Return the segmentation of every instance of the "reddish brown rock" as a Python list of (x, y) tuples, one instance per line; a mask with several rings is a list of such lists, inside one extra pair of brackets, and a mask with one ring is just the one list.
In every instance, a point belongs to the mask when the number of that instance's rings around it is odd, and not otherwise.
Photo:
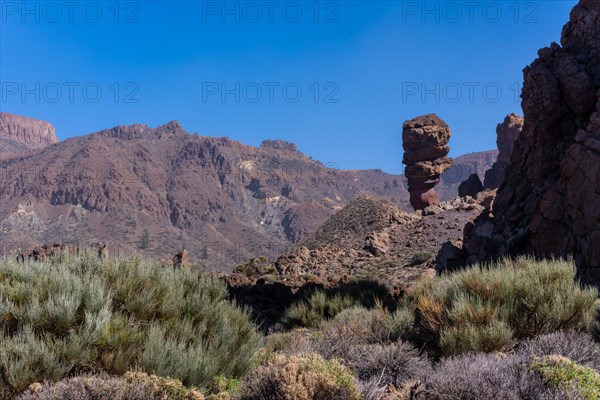
[(539, 51), (539, 57), (524, 72), (524, 86), (522, 94), (525, 123), (521, 134), (515, 144), (505, 181), (498, 191), (493, 207), (493, 217), (482, 216), (466, 236), (465, 247), (469, 254), (469, 262), (506, 254), (531, 253), (540, 257), (573, 256), (584, 281), (600, 283), (600, 40), (600, 9), (598, 0), (581, 0), (571, 13), (570, 21), (563, 27), (561, 46), (554, 44)]
[(507, 116), (503, 122), (497, 126), (496, 132), (497, 134), (497, 146), (499, 151), (497, 160), (489, 171), (485, 173), (484, 187), (487, 189), (497, 189), (504, 180), (507, 166), (508, 166), (514, 145), (522, 130), (524, 121), (523, 117), (513, 113)]
[(451, 159), (447, 157), (449, 150), (448, 144), (451, 134), (449, 126), (435, 114), (429, 114), (404, 122), (403, 127), (403, 143), (404, 153), (403, 162), (406, 166), (405, 175), (408, 181), (408, 190), (410, 194), (410, 202), (415, 210), (420, 210), (432, 205), (439, 204), (440, 200), (434, 188), (439, 183), (441, 174), (451, 166)]
[(176, 268), (186, 268), (190, 266), (190, 262), (189, 255), (187, 251), (188, 250), (183, 249), (182, 251), (176, 254), (173, 258), (173, 267)]
[[(111, 254), (138, 253), (164, 261), (166, 265), (172, 265), (172, 258), (184, 242), (192, 262), (216, 270), (229, 271), (250, 258), (263, 256), (273, 260), (303, 239), (308, 237), (325, 221), (352, 201), (360, 193), (369, 193), (385, 198), (403, 210), (410, 209), (409, 195), (403, 184), (405, 177), (376, 170), (351, 171), (340, 170), (311, 159), (296, 149), (293, 144), (276, 140), (263, 142), (258, 148), (225, 138), (206, 137), (187, 133), (178, 122), (174, 121), (154, 128), (143, 125), (120, 126), (87, 135), (73, 137), (65, 141), (11, 158), (12, 162), (4, 162), (7, 151), (0, 137), (0, 257), (6, 254), (13, 258), (23, 249), (31, 249), (38, 243), (54, 243), (59, 232), (63, 242), (88, 244), (107, 243)], [(485, 169), (492, 156), (472, 154), (465, 157), (463, 171)], [(456, 197), (458, 182), (443, 179), (437, 187), (443, 200)], [(145, 228), (149, 231), (148, 248), (139, 249)], [(365, 237), (374, 230), (370, 228), (361, 233), (360, 246), (364, 246)]]
[(0, 138), (7, 139), (15, 142), (22, 143), (36, 147), (43, 147), (58, 142), (55, 132), (55, 128), (47, 122), (35, 119), (3, 112), (0, 112)]

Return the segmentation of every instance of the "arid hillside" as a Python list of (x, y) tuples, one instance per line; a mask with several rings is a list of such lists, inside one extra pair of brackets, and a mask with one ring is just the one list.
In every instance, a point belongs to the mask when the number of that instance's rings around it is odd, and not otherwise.
[[(11, 152), (3, 147), (4, 157), (0, 170), (0, 218), (3, 254), (10, 254), (44, 243), (108, 243), (111, 254), (135, 251), (163, 259), (171, 257), (182, 248), (187, 248), (193, 261), (211, 269), (230, 270), (250, 257), (263, 256), (274, 259), (288, 248), (316, 230), (323, 222), (362, 193), (374, 194), (405, 210), (410, 209), (403, 176), (387, 174), (379, 170), (343, 171), (311, 159), (299, 151), (294, 144), (276, 140), (266, 140), (257, 148), (224, 138), (206, 137), (190, 134), (175, 121), (156, 128), (143, 125), (121, 126), (83, 136), (76, 137), (29, 152)], [(495, 161), (495, 151), (460, 157), (438, 187), (443, 200), (455, 196), (458, 184), (474, 171), (482, 174)], [(20, 131), (33, 131), (28, 137), (35, 137), (34, 126), (20, 126)], [(2, 131), (2, 136), (8, 138), (12, 129)]]

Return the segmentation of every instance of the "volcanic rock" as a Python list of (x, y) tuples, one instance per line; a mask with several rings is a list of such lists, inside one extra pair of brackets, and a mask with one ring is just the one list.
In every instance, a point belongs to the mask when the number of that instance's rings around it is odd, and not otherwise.
[(268, 141), (258, 148), (225, 138), (207, 137), (187, 133), (176, 120), (154, 128), (143, 125), (120, 126), (77, 137), (0, 162), (0, 255), (16, 256), (23, 249), (31, 249), (39, 243), (53, 243), (58, 238), (67, 243), (107, 243), (112, 252), (118, 254), (140, 253), (145, 256), (172, 261), (173, 254), (184, 246), (189, 253), (190, 261), (214, 270), (229, 271), (250, 258), (264, 256), (272, 261), (295, 243), (308, 236), (335, 212), (341, 209), (361, 192), (372, 193), (385, 197), (402, 208), (408, 208), (408, 194), (403, 185), (403, 177), (374, 170), (346, 171), (329, 168), (297, 151), (292, 144), (279, 141)]
[(447, 241), (456, 242), (462, 240), (463, 228), (467, 222), (473, 221), (483, 209), (474, 199), (467, 200), (457, 197), (451, 201), (428, 207), (429, 213), (417, 212), (405, 213), (389, 202), (371, 195), (363, 195), (354, 200), (350, 204), (327, 220), (316, 232), (283, 255), (279, 257), (273, 265), (279, 277), (286, 277), (297, 283), (306, 283), (315, 278), (324, 285), (336, 283), (341, 277), (350, 276), (355, 278), (376, 277), (394, 287), (405, 287), (424, 273), (432, 265), (424, 256), (428, 254), (429, 258), (437, 254), (443, 243)]
[(55, 132), (55, 128), (47, 122), (10, 113), (0, 112), (0, 137), (27, 144), (41, 147), (58, 142)]
[(57, 142), (58, 140), (55, 134), (55, 130), (53, 126), (47, 122), (8, 113), (0, 112), (0, 160), (28, 153), (34, 150), (41, 149)]
[(473, 173), (468, 179), (461, 183), (459, 187), (459, 196), (462, 197), (470, 196), (474, 198), (477, 197), (477, 194), (484, 189), (483, 185), (478, 175)]
[(367, 236), (365, 240), (365, 244), (364, 249), (370, 253), (374, 256), (379, 257), (385, 255), (389, 249), (389, 242), (390, 240), (388, 232), (375, 232)]
[(448, 143), (451, 135), (451, 131), (447, 124), (434, 114), (429, 114), (404, 122), (403, 127), (403, 132), (402, 136), (404, 152), (403, 162), (406, 166), (405, 175), (408, 181), (408, 190), (410, 194), (410, 202), (415, 210), (420, 210), (432, 205), (439, 204), (440, 200), (434, 188), (440, 181), (440, 175), (451, 166), (451, 159), (447, 157), (449, 150)]
[[(111, 254), (138, 253), (165, 261), (165, 265), (171, 265), (173, 254), (185, 246), (191, 261), (213, 270), (230, 271), (252, 257), (267, 257), (271, 262), (317, 230), (320, 225), (362, 193), (369, 193), (386, 199), (402, 210), (410, 209), (409, 195), (404, 185), (404, 177), (377, 170), (348, 171), (331, 168), (304, 155), (291, 143), (275, 140), (265, 141), (258, 148), (228, 139), (190, 134), (176, 120), (155, 128), (140, 124), (116, 127), (73, 138), (31, 152), (27, 144), (0, 137), (0, 255), (16, 256), (23, 249), (31, 249), (41, 243), (65, 242), (86, 244), (107, 243)], [(492, 157), (487, 153), (467, 155), (464, 170), (479, 170), (488, 165)], [(451, 179), (438, 184), (442, 199), (456, 197), (457, 183)], [(4, 144), (8, 141), (19, 145), (20, 153), (8, 153)], [(365, 229), (359, 237), (360, 249), (365, 245), (365, 238), (376, 229)]]
[(186, 268), (190, 266), (189, 254), (188, 254), (187, 250), (183, 249), (182, 251), (178, 253), (174, 256), (172, 261), (173, 265), (173, 267), (177, 269), (180, 268)]
[(487, 189), (494, 189), (498, 188), (505, 178), (505, 172), (510, 160), (514, 144), (518, 138), (523, 128), (524, 118), (514, 113), (507, 116), (503, 122), (497, 126), (496, 132), (497, 134), (497, 146), (499, 151), (497, 160), (489, 171), (485, 173), (484, 187)]
[(481, 215), (465, 238), (465, 247), (468, 252), (468, 262), (509, 254), (531, 253), (539, 257), (574, 257), (580, 276), (586, 282), (600, 284), (600, 4), (597, 0), (581, 0), (571, 12), (570, 20), (562, 30), (561, 46), (554, 44), (539, 51), (537, 60), (524, 70), (523, 107), (525, 120), (523, 130), (515, 144), (504, 184), (499, 188), (493, 207), (493, 216)]
[(280, 150), (284, 150), (296, 152), (297, 151), (297, 146), (293, 143), (281, 140), (265, 140), (261, 142), (260, 147), (265, 149), (268, 148)]

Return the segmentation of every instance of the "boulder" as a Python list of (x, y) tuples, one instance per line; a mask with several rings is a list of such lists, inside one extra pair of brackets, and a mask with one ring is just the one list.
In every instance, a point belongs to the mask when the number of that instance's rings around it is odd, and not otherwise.
[(389, 249), (390, 238), (388, 232), (375, 232), (372, 234), (367, 236), (365, 240), (365, 244), (364, 249), (370, 253), (374, 256), (379, 257), (386, 254)]
[(468, 196), (476, 198), (478, 193), (484, 189), (482, 182), (477, 174), (472, 174), (468, 179), (462, 182), (459, 186), (458, 192), (460, 197), (464, 197)]

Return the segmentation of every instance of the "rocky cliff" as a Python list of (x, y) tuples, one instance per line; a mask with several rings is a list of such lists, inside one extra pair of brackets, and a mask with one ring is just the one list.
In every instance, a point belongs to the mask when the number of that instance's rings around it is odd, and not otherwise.
[(514, 144), (518, 138), (522, 130), (524, 121), (522, 117), (516, 114), (509, 114), (502, 123), (498, 124), (496, 131), (497, 137), (497, 146), (499, 153), (496, 161), (490, 170), (485, 173), (484, 186), (487, 189), (497, 189), (505, 179), (506, 169), (509, 164)]
[(10, 113), (0, 112), (0, 143), (3, 153), (22, 150), (27, 150), (33, 148), (40, 148), (58, 142), (55, 132), (55, 128), (47, 122)]
[(573, 255), (584, 281), (600, 283), (600, 2), (596, 0), (581, 0), (571, 13), (570, 21), (564, 26), (560, 45), (555, 43), (539, 51), (537, 59), (524, 70), (524, 85), (522, 96), (524, 115), (524, 129), (515, 144), (510, 164), (507, 168), (505, 182), (499, 189), (491, 214), (482, 215), (475, 224), (467, 230), (465, 247), (469, 262), (505, 254), (530, 253), (544, 257)]

